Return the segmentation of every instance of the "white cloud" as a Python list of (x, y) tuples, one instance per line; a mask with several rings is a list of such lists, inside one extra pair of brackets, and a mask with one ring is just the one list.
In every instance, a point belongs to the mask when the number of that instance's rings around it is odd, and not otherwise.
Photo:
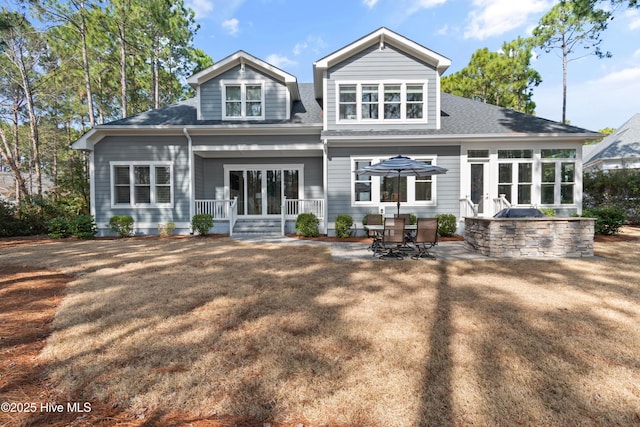
[(313, 54), (319, 54), (326, 50), (327, 46), (326, 42), (320, 37), (312, 35), (310, 35), (303, 41), (299, 42), (295, 44), (292, 51), (295, 56), (298, 56), (304, 53), (309, 48)]
[(209, 15), (214, 9), (214, 5), (212, 0), (189, 0), (184, 4), (188, 7), (194, 10), (196, 19), (201, 19)]
[(635, 30), (640, 29), (640, 11), (636, 9), (634, 10), (628, 10), (624, 13), (625, 18), (629, 19), (629, 30)]
[(285, 67), (291, 67), (297, 65), (297, 62), (283, 55), (277, 54), (271, 54), (266, 58), (266, 62), (277, 67), (281, 69), (285, 69)]
[(555, 1), (547, 0), (521, 0), (517, 1), (509, 0), (473, 0), (472, 3), (474, 7), (469, 13), (468, 18), (468, 24), (464, 34), (465, 39), (477, 39), (482, 40), (490, 37), (502, 35), (507, 32), (530, 24), (529, 21), (532, 15), (536, 16), (549, 11)]
[(446, 24), (443, 25), (443, 26), (436, 30), (436, 34), (439, 35), (443, 36), (448, 34), (449, 28), (450, 27)]
[(233, 35), (231, 36), (236, 35), (239, 31), (239, 20), (235, 18), (231, 18), (233, 19), (224, 20), (226, 21), (222, 22), (222, 27), (226, 30), (228, 34)]
[(363, 0), (363, 4), (369, 8), (371, 9), (372, 8), (378, 3), (378, 0)]
[(407, 10), (407, 15), (411, 15), (417, 12), (422, 9), (429, 9), (443, 4), (447, 2), (447, 0), (410, 0)]

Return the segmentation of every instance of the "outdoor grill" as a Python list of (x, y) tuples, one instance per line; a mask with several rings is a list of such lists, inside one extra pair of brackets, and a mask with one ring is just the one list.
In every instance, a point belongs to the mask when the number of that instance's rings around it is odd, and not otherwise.
[(545, 218), (546, 216), (539, 210), (535, 208), (505, 208), (500, 211), (494, 215), (494, 218)]

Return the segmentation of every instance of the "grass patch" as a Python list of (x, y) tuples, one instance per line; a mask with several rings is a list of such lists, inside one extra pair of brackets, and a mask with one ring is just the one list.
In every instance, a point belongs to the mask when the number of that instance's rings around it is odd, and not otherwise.
[(0, 266), (20, 264), (53, 269), (74, 276), (54, 321), (53, 332), (40, 356), (51, 382), (62, 393), (124, 408), (134, 417), (153, 419), (163, 414), (180, 412), (198, 417), (234, 416), (283, 423), (389, 426), (426, 425), (632, 425), (640, 423), (640, 272), (637, 240), (596, 244), (596, 253), (606, 260), (415, 261), (334, 263), (326, 247), (302, 244), (258, 245), (224, 239), (129, 239), (125, 240), (70, 241), (0, 248)]

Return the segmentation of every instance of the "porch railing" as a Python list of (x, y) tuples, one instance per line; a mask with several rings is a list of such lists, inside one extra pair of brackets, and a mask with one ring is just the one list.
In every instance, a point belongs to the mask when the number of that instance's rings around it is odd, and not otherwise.
[(281, 213), (281, 231), (283, 236), (285, 233), (285, 224), (287, 219), (293, 219), (297, 217), (297, 215), (304, 213), (312, 213), (319, 219), (322, 224), (325, 215), (324, 208), (324, 199), (288, 199), (284, 196), (283, 199)]
[(230, 224), (230, 235), (233, 231), (233, 228), (237, 220), (237, 197), (231, 200), (195, 200), (195, 214), (211, 214), (214, 220), (228, 220)]
[(506, 199), (506, 194), (499, 194), (499, 197), (493, 199), (494, 203), (494, 212), (498, 212), (503, 209), (505, 208), (509, 208), (513, 205)]
[(477, 217), (478, 215), (478, 204), (473, 203), (469, 196), (465, 196), (465, 197), (460, 199), (461, 211), (461, 217), (472, 217), (470, 216)]

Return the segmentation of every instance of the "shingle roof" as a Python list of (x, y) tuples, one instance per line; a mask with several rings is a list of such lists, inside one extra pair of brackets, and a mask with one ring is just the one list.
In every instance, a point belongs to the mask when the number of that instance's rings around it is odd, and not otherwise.
[(148, 111), (129, 117), (110, 122), (102, 126), (160, 126), (164, 125), (185, 126), (226, 124), (224, 125), (237, 124), (285, 124), (289, 123), (322, 125), (322, 111), (318, 101), (314, 98), (313, 83), (299, 84), (301, 100), (293, 103), (292, 108), (292, 117), (288, 120), (271, 120), (255, 122), (245, 121), (197, 120), (197, 98), (192, 98), (179, 103), (153, 110)]
[[(323, 137), (360, 136), (364, 137), (374, 135), (380, 136), (389, 135), (470, 135), (569, 134), (591, 135), (595, 138), (599, 135), (595, 132), (522, 113), (512, 110), (448, 94), (441, 93), (441, 128), (430, 130), (411, 129), (383, 131), (365, 130), (333, 130), (321, 132)], [(315, 99), (313, 84), (304, 83), (299, 85), (301, 100), (294, 102), (292, 109), (292, 117), (288, 120), (250, 122), (245, 121), (197, 120), (197, 100), (193, 98), (173, 105), (145, 112), (100, 126), (185, 126), (241, 124), (245, 125), (284, 124), (322, 125), (322, 111), (320, 103)]]
[(586, 146), (583, 148), (585, 167), (602, 160), (613, 159), (620, 159), (632, 157), (640, 157), (640, 113), (637, 113), (626, 122), (612, 134), (607, 137), (597, 144)]
[(586, 134), (596, 137), (600, 134), (585, 129), (560, 123), (489, 104), (441, 92), (441, 128), (430, 130), (407, 129), (402, 131), (376, 131), (372, 130), (362, 131), (339, 130), (322, 132), (322, 137), (359, 136), (365, 137), (368, 135), (372, 136), (397, 135), (482, 135), (537, 134)]

